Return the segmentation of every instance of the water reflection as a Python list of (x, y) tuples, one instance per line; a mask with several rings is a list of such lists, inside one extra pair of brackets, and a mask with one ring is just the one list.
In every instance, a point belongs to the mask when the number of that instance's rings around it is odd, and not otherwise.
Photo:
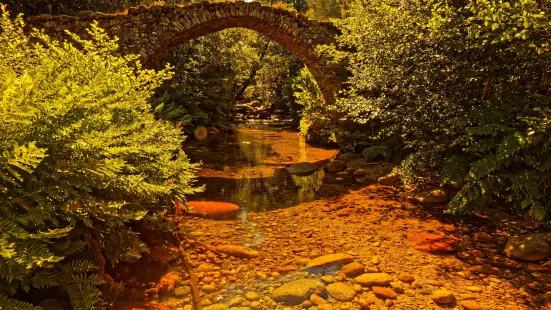
[(249, 212), (266, 211), (293, 206), (314, 199), (324, 179), (324, 171), (321, 169), (308, 176), (302, 176), (290, 175), (283, 167), (303, 161), (315, 162), (329, 158), (335, 153), (335, 149), (326, 149), (309, 146), (296, 132), (261, 127), (249, 128), (245, 127), (232, 134), (222, 133), (209, 137), (202, 141), (195, 140), (186, 145), (185, 150), (193, 161), (203, 161), (203, 169), (198, 173), (200, 185), (206, 185), (206, 191), (188, 198), (192, 200), (219, 201), (231, 202), (240, 206), (244, 217)]

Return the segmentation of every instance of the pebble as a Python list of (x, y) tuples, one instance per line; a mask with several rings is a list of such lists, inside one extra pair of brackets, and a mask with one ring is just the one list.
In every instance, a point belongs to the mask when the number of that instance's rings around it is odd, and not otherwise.
[(401, 273), (398, 278), (401, 281), (405, 283), (411, 283), (415, 281), (415, 277), (412, 275), (408, 273)]
[(374, 286), (373, 285), (372, 289), (376, 297), (383, 299), (395, 299), (397, 298), (397, 294), (391, 289), (386, 287)]
[(363, 286), (388, 286), (392, 281), (392, 277), (389, 275), (385, 273), (366, 273), (355, 278), (355, 282)]
[(340, 272), (348, 277), (354, 277), (364, 273), (365, 268), (363, 264), (357, 262), (353, 262), (344, 266), (343, 267)]
[(258, 293), (254, 292), (248, 292), (245, 294), (245, 298), (249, 301), (256, 301), (260, 300), (260, 295)]
[(312, 294), (310, 297), (310, 301), (315, 305), (318, 305), (326, 303), (326, 300), (321, 297), (320, 296), (316, 294)]
[(476, 301), (472, 300), (464, 300), (461, 302), (461, 306), (466, 310), (483, 310), (483, 309)]
[(442, 290), (438, 290), (433, 292), (431, 296), (431, 298), (435, 303), (440, 304), (448, 304), (453, 302), (455, 298), (453, 293), (447, 290), (443, 289)]

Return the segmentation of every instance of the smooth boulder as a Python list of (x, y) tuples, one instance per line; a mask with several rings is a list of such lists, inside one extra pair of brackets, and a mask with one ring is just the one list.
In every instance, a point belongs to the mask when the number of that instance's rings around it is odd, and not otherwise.
[(321, 281), (309, 279), (302, 279), (287, 283), (274, 290), (272, 294), (272, 298), (277, 302), (281, 302), (287, 305), (297, 305), (309, 299), (310, 295), (314, 294), (321, 287), (323, 287), (323, 283)]
[(436, 204), (442, 204), (447, 203), (450, 201), (450, 197), (447, 191), (446, 190), (437, 188), (438, 189), (433, 189), (421, 192), (416, 197), (417, 200), (423, 203)]
[(399, 182), (399, 178), (398, 176), (393, 174), (388, 174), (390, 175), (383, 176), (378, 178), (377, 181), (379, 184), (387, 186), (392, 186)]
[(509, 239), (504, 251), (507, 255), (515, 259), (532, 262), (537, 262), (551, 258), (551, 233), (537, 233), (539, 234), (517, 236)]
[(315, 172), (319, 167), (316, 165), (312, 163), (308, 162), (304, 162), (292, 165), (285, 168), (290, 174), (295, 175), (302, 176), (309, 175)]

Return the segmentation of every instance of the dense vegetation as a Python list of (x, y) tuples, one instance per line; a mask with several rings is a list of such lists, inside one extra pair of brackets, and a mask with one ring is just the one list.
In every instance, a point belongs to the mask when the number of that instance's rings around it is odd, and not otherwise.
[[(192, 185), (195, 168), (180, 150), (185, 133), (200, 125), (224, 127), (232, 122), (232, 109), (236, 102), (258, 100), (274, 109), (285, 110), (296, 119), (300, 130), (312, 140), (337, 143), (345, 150), (362, 152), (367, 160), (386, 159), (400, 163), (396, 171), (408, 185), (446, 186), (453, 194), (450, 212), (460, 214), (488, 206), (504, 206), (543, 221), (551, 219), (551, 4), (545, 0), (433, 0), (420, 3), (416, 0), (361, 0), (357, 1), (299, 0), (277, 5), (323, 20), (331, 19), (342, 31), (337, 46), (320, 47), (320, 52), (331, 54), (336, 61), (347, 63), (351, 77), (335, 106), (326, 105), (311, 74), (287, 49), (257, 33), (242, 29), (230, 29), (194, 40), (172, 50), (155, 71), (141, 69), (137, 56), (113, 57), (118, 44), (93, 25), (93, 42), (73, 38), (84, 46), (82, 50), (52, 40), (37, 32), (25, 36), (21, 19), (2, 18), (0, 44), (0, 203), (0, 308), (34, 308), (29, 304), (17, 300), (19, 293), (59, 286), (67, 295), (75, 309), (89, 309), (101, 300), (100, 285), (110, 278), (103, 272), (104, 256), (110, 264), (138, 259), (148, 249), (133, 228), (135, 223), (164, 225), (160, 216), (172, 210), (175, 201), (196, 190)], [(6, 1), (11, 10), (28, 14), (71, 14), (81, 10), (122, 11), (129, 6), (156, 2), (144, 0), (96, 1)]]
[(195, 169), (180, 149), (184, 139), (179, 129), (166, 122), (156, 120), (148, 101), (156, 88), (171, 75), (168, 67), (159, 71), (141, 69), (137, 56), (113, 57), (118, 45), (94, 25), (90, 31), (94, 41), (85, 41), (72, 37), (84, 47), (81, 51), (71, 45), (57, 42), (38, 32), (28, 36), (22, 31), (23, 21), (19, 18), (12, 22), (5, 12), (1, 20), (0, 55), (0, 205), (0, 309), (24, 309), (33, 307), (10, 297), (18, 292), (60, 286), (67, 295), (74, 309), (89, 309), (101, 299), (98, 287), (107, 277), (102, 270), (105, 256), (111, 265), (121, 261), (136, 261), (147, 248), (130, 225), (138, 220), (144, 225), (163, 225), (161, 215), (172, 210), (176, 200), (197, 190), (191, 186)]
[[(339, 39), (341, 45), (355, 51), (351, 53), (334, 52), (335, 57), (346, 57), (351, 73), (348, 92), (337, 105), (342, 117), (332, 121), (338, 125), (327, 126), (343, 145), (367, 147), (363, 152), (370, 161), (378, 156), (403, 158), (399, 172), (410, 182), (417, 182), (420, 178), (458, 189), (450, 210), (455, 213), (468, 211), (490, 203), (509, 206), (541, 220), (551, 217), (551, 121), (551, 81), (549, 77), (551, 66), (551, 5), (546, 1), (526, 0), (431, 1), (421, 6), (418, 1), (365, 0), (354, 2), (343, 20), (335, 20), (344, 33)], [(361, 138), (347, 128), (350, 121), (369, 127), (376, 125), (378, 129)]]

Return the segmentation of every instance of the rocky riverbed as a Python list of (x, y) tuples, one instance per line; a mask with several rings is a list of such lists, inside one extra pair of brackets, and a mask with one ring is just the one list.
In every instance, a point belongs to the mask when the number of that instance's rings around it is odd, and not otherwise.
[[(255, 310), (400, 309), (551, 309), (551, 265), (542, 261), (533, 261), (547, 255), (541, 246), (531, 250), (535, 256), (517, 252), (525, 261), (511, 259), (504, 251), (517, 236), (542, 233), (543, 243), (548, 233), (536, 222), (514, 217), (501, 212), (480, 212), (468, 218), (459, 218), (444, 214), (445, 204), (428, 203), (448, 199), (446, 193), (434, 190), (412, 200), (399, 185), (399, 180), (391, 175), (376, 179), (390, 170), (387, 164), (370, 164), (344, 156), (344, 164), (334, 162), (325, 166), (325, 181), (318, 190), (313, 201), (308, 200), (286, 208), (254, 209), (239, 213), (235, 218), (219, 220), (192, 216), (182, 216), (175, 219), (180, 229), (182, 252), (165, 240), (149, 241), (153, 246), (150, 255), (142, 259), (140, 271), (130, 268), (122, 275), (128, 285), (127, 298), (114, 306), (119, 309), (165, 309), (194, 310), (194, 296), (197, 309), (216, 310)], [(228, 179), (253, 177), (257, 174), (268, 177), (266, 166), (245, 165), (221, 170), (207, 162), (203, 177), (210, 170), (219, 178), (221, 173), (230, 171)], [(276, 152), (280, 158), (287, 158), (283, 166), (293, 164), (294, 157)], [(262, 156), (262, 161), (272, 164), (272, 159)]]
[[(198, 218), (182, 218), (180, 224), (188, 234), (184, 243), (195, 273), (199, 280), (200, 302), (204, 309), (320, 309), (537, 309), (549, 309), (551, 300), (551, 286), (549, 274), (537, 266), (508, 259), (501, 251), (509, 236), (538, 230), (537, 224), (516, 220), (503, 222), (495, 219), (476, 218), (470, 222), (453, 224), (454, 220), (441, 214), (439, 208), (410, 203), (394, 188), (375, 184), (352, 190), (338, 186), (329, 197), (287, 209), (249, 215), (246, 219), (220, 221)], [(178, 260), (174, 260), (158, 283), (152, 283), (144, 298), (172, 309), (193, 309), (189, 274)], [(222, 245), (234, 245), (226, 250)]]

